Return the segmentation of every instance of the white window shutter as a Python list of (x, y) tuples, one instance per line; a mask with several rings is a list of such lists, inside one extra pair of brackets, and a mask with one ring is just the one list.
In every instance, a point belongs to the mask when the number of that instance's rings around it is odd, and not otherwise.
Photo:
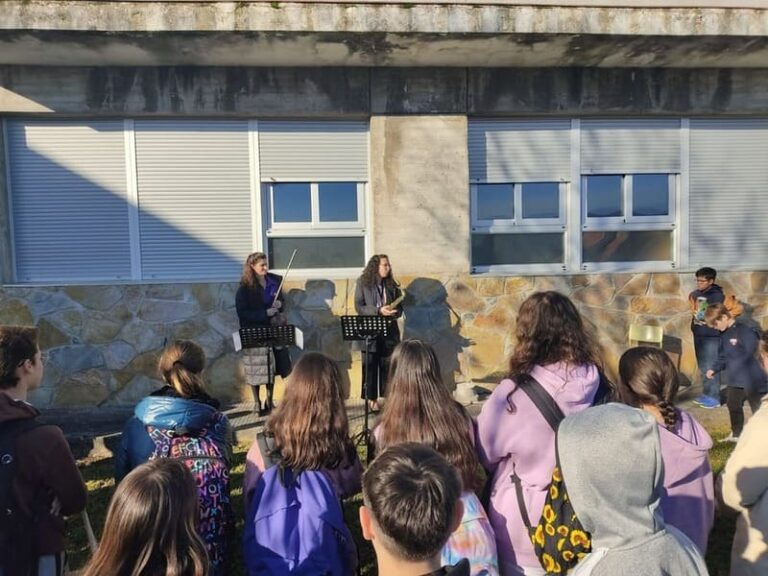
[(131, 258), (129, 233), (124, 134), (122, 121), (71, 121), (22, 120), (7, 122), (13, 237), (17, 282), (62, 282), (130, 279), (131, 274)]
[(740, 268), (764, 268), (766, 264), (766, 250), (768, 240), (768, 119), (693, 119), (690, 123), (689, 255), (691, 267), (711, 266), (729, 269)]
[(473, 119), (469, 121), (468, 136), (470, 181), (490, 183), (519, 182), (553, 182), (568, 181), (570, 177), (570, 120), (479, 120)]
[(135, 121), (135, 137), (142, 275), (143, 279), (218, 279), (238, 277), (245, 257), (251, 251), (252, 239), (251, 193), (249, 160), (248, 125), (246, 121), (148, 121)]

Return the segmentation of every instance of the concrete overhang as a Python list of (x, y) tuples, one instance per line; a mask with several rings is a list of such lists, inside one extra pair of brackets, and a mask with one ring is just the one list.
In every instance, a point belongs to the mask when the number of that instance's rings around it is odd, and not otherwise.
[[(757, 0), (699, 0), (616, 2), (609, 8), (602, 2), (560, 0), (558, 7), (548, 0), (488, 4), (483, 0), (470, 5), (425, 1), (416, 3), (274, 2), (127, 2), (0, 0), (0, 64), (66, 66), (374, 66), (513, 67), (596, 67), (765, 68), (768, 64), (768, 3)], [(634, 4), (642, 7), (615, 7), (619, 4)]]

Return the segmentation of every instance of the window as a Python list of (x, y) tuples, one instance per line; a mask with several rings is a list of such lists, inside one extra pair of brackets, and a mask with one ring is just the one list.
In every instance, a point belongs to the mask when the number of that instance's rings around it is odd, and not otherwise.
[(366, 262), (365, 194), (368, 177), (368, 127), (366, 122), (314, 121), (199, 120), (194, 119), (99, 121), (57, 120), (3, 120), (8, 146), (8, 183), (14, 279), (19, 282), (66, 282), (196, 280), (224, 280), (238, 278), (245, 255), (256, 250), (267, 251), (273, 268), (284, 268), (297, 248), (294, 269), (360, 269)]
[(471, 255), (473, 272), (535, 273), (589, 270), (665, 270), (676, 266), (679, 259), (679, 208), (683, 184), (681, 119), (493, 120), (469, 120)]
[(297, 253), (293, 266), (299, 269), (362, 267), (365, 263), (364, 197), (366, 184), (359, 182), (285, 182), (265, 185), (265, 204), (268, 208), (267, 246), (271, 266), (277, 269), (286, 267), (295, 248)]
[(619, 175), (589, 175), (582, 178), (582, 212), (583, 216), (582, 255), (583, 268), (599, 263), (622, 262), (671, 262), (675, 260), (674, 251), (675, 195), (677, 176), (672, 174), (623, 174)]

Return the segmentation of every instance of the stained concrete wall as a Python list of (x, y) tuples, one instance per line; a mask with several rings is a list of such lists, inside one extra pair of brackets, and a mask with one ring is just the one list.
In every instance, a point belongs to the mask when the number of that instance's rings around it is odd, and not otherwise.
[(768, 69), (698, 69), (498, 68), (275, 68), (173, 67), (129, 68), (0, 66), (0, 114), (55, 114), (102, 116), (147, 116), (152, 115), (305, 117), (419, 114), (467, 114), (475, 116), (533, 115), (538, 114), (587, 115), (673, 114), (680, 115), (735, 114), (765, 114), (768, 110)]
[[(391, 254), (396, 272), (403, 274), (435, 274), (469, 269), (469, 218), (467, 136), (467, 119), (461, 116), (417, 116), (387, 117), (373, 116), (370, 122), (370, 184), (373, 207), (373, 252)], [(402, 255), (398, 261), (394, 254)]]

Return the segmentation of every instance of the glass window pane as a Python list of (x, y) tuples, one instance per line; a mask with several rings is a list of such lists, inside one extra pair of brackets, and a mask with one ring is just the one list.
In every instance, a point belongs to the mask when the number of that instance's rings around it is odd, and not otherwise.
[(589, 176), (586, 178), (587, 186), (587, 217), (622, 217), (624, 213), (623, 209), (622, 176), (618, 175), (610, 175), (602, 176)]
[(525, 219), (550, 218), (559, 218), (559, 184), (555, 182), (545, 182), (543, 183), (527, 183), (522, 185), (522, 217)]
[(632, 175), (632, 212), (633, 216), (664, 216), (669, 215), (669, 176), (666, 174), (643, 174), (643, 175)]
[(311, 222), (311, 195), (309, 183), (281, 183), (273, 185), (274, 219), (274, 223), (295, 222)]
[(479, 220), (510, 219), (514, 219), (513, 196), (513, 184), (481, 184), (477, 186), (477, 212)]
[(319, 183), (319, 217), (321, 222), (355, 222), (358, 220), (357, 199), (357, 183), (353, 182), (339, 182), (335, 183)]
[(274, 237), (268, 239), (268, 247), (270, 262), (270, 267), (284, 269), (287, 265), (294, 249), (298, 250), (292, 266), (296, 268), (361, 268), (365, 265), (364, 242), (364, 237), (359, 236), (351, 237)]
[(473, 266), (562, 263), (564, 258), (564, 252), (563, 233), (532, 233), (528, 234), (472, 234), (472, 261)]
[(622, 232), (612, 231), (600, 232), (596, 231), (583, 233), (582, 242), (583, 262), (627, 262), (650, 261), (673, 261), (673, 235), (671, 231), (662, 230), (660, 231), (638, 231)]

